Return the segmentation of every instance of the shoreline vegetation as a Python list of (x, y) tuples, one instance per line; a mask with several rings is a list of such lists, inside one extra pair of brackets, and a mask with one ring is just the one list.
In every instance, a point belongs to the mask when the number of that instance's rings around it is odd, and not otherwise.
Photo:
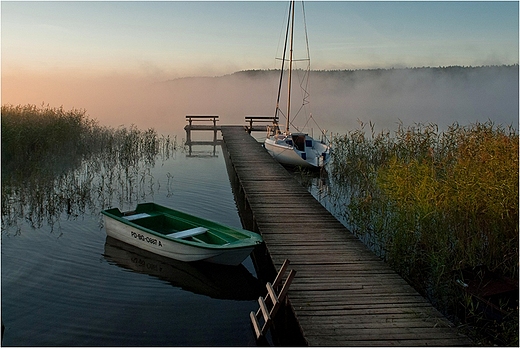
[[(333, 138), (333, 159), (329, 169), (329, 199), (335, 207), (335, 212), (372, 251), (387, 262), (403, 277), (479, 344), (518, 345), (518, 298), (509, 300), (502, 298), (496, 305), (507, 314), (499, 320), (487, 318), (475, 300), (460, 288), (467, 270), (484, 269), (512, 280), (518, 286), (518, 247), (519, 243), (518, 178), (519, 139), (517, 130), (489, 122), (465, 126), (454, 124), (442, 133), (434, 124), (405, 127), (401, 124), (395, 132), (384, 131), (376, 134), (372, 124), (361, 124), (361, 128)], [(154, 129), (142, 131), (135, 127), (114, 129), (102, 126), (88, 118), (84, 110), (65, 110), (61, 108), (3, 105), (2, 110), (2, 227), (16, 225), (19, 218), (24, 219), (36, 228), (44, 222), (55, 224), (64, 212), (68, 216), (96, 210), (95, 206), (105, 207), (116, 199), (123, 203), (138, 200), (144, 189), (153, 192), (156, 183), (149, 170), (159, 156), (170, 157), (177, 148), (176, 139), (157, 135)]]
[(24, 180), (35, 171), (41, 174), (57, 174), (67, 171), (68, 167), (76, 167), (83, 160), (100, 153), (106, 153), (128, 163), (136, 161), (140, 155), (147, 155), (147, 161), (154, 161), (157, 154), (161, 151), (176, 148), (176, 139), (172, 139), (168, 136), (159, 136), (153, 128), (143, 131), (134, 126), (114, 128), (102, 126), (96, 121), (88, 117), (85, 110), (78, 109), (64, 110), (63, 107), (55, 108), (48, 106), (38, 107), (34, 105), (2, 105), (1, 111), (2, 161), (2, 179), (22, 174)]
[[(489, 344), (485, 340), (492, 336), (491, 344), (506, 345), (518, 345), (518, 259), (519, 232), (518, 179), (519, 139), (517, 131), (510, 127), (504, 128), (489, 122), (462, 126), (456, 123), (443, 132), (439, 132), (435, 124), (406, 127), (400, 125), (394, 135), (387, 131), (375, 134), (371, 123), (333, 140), (333, 158), (329, 175), (337, 189), (332, 190), (339, 213), (350, 228), (360, 239), (435, 305), (443, 313), (467, 326), (468, 334), (480, 343)], [(496, 305), (507, 314), (500, 320), (489, 319), (482, 312), (487, 305), (475, 303), (474, 299), (460, 288), (469, 286), (468, 272), (473, 272), (484, 282), (483, 270), (511, 280), (516, 286), (516, 298), (498, 298)], [(364, 131), (368, 125), (369, 135)]]
[(155, 181), (151, 172), (157, 158), (167, 160), (177, 150), (177, 140), (168, 136), (158, 135), (154, 129), (140, 130), (134, 126), (114, 128), (101, 126), (95, 121), (88, 118), (85, 110), (67, 110), (45, 106), (39, 107), (32, 105), (17, 106), (3, 105), (1, 109), (2, 180), (1, 191), (1, 218), (2, 230), (8, 226), (15, 226), (17, 235), (20, 230), (19, 223), (20, 219), (25, 220), (33, 228), (38, 228), (47, 222), (52, 228), (62, 214), (66, 214), (67, 218), (74, 218), (89, 211), (94, 214), (99, 214), (99, 208), (104, 209), (111, 206), (115, 199), (121, 205), (135, 201), (141, 197), (153, 192), (158, 185)]

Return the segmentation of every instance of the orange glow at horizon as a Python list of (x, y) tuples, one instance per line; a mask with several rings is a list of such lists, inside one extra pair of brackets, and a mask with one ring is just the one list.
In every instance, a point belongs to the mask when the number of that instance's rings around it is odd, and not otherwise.
[(215, 88), (205, 77), (175, 81), (169, 80), (166, 76), (153, 78), (119, 74), (105, 75), (88, 75), (70, 70), (66, 72), (48, 74), (23, 71), (15, 73), (2, 72), (2, 104), (21, 105), (31, 104), (38, 106), (63, 107), (65, 110), (76, 109), (86, 110), (87, 117), (98, 121), (100, 125), (114, 127), (134, 125), (141, 129), (154, 128), (161, 134), (171, 134), (184, 136), (185, 114), (220, 114), (223, 121), (229, 124), (241, 124), (245, 114), (265, 114), (271, 111), (274, 97), (272, 90), (273, 82), (256, 82), (257, 86), (248, 87), (232, 82), (219, 82), (221, 87)]
[[(100, 124), (113, 127), (135, 125), (141, 128), (155, 127), (159, 126), (164, 127), (165, 123), (159, 120), (166, 116), (166, 109), (161, 107), (159, 103), (161, 96), (157, 91), (153, 92), (152, 81), (140, 78), (120, 75), (112, 76), (88, 76), (71, 72), (66, 74), (23, 73), (2, 73), (2, 104), (20, 105), (31, 104), (39, 106), (46, 105), (53, 107), (62, 107), (67, 110), (74, 109), (85, 109), (89, 118), (97, 120)], [(167, 133), (172, 132), (175, 126), (172, 122), (168, 122), (169, 127), (163, 130)], [(169, 116), (170, 120), (178, 118)], [(167, 114), (175, 113), (175, 109)]]

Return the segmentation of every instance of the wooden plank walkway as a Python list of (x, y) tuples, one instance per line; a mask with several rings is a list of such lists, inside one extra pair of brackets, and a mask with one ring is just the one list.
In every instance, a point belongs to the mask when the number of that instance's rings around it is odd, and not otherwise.
[(257, 231), (262, 234), (268, 251), (277, 270), (285, 259), (289, 259), (297, 274), (289, 290), (288, 296), (304, 338), (309, 346), (421, 346), (425, 345), (444, 346), (472, 345), (467, 337), (460, 335), (449, 321), (386, 264), (371, 252), (336, 219), (278, 163), (274, 161), (258, 142), (244, 131), (244, 127), (222, 126), (222, 135), (232, 164), (254, 217)]

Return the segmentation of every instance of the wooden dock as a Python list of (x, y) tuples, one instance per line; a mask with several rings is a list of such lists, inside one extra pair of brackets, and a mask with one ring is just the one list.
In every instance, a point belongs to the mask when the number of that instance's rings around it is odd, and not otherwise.
[(289, 259), (297, 274), (288, 292), (289, 301), (306, 344), (313, 346), (422, 346), (426, 345), (441, 346), (471, 345), (471, 341), (465, 336), (459, 334), (454, 326), (436, 309), (385, 263), (371, 252), (335, 218), (279, 164), (240, 126), (222, 126), (221, 130), (229, 162), (234, 170), (247, 205), (251, 211), (254, 229), (263, 236), (267, 250), (276, 269), (280, 268), (285, 259)]

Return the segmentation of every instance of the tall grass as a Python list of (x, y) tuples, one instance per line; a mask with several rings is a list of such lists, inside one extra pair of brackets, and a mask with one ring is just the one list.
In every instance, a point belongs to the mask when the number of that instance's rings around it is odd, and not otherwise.
[(176, 138), (172, 139), (168, 136), (158, 136), (154, 128), (143, 131), (133, 126), (126, 128), (122, 127), (115, 129), (101, 126), (87, 117), (85, 111), (74, 109), (66, 112), (63, 108), (37, 107), (32, 105), (14, 106), (2, 106), (2, 193), (1, 202), (3, 227), (15, 224), (22, 219), (28, 222), (33, 228), (38, 228), (45, 222), (52, 225), (58, 221), (63, 212), (68, 217), (75, 217), (89, 210), (96, 213), (117, 201), (121, 204), (132, 202), (153, 193), (155, 183), (151, 171), (159, 154), (165, 161), (176, 148)]
[(339, 186), (337, 200), (343, 204), (343, 214), (354, 233), (358, 234), (373, 250), (420, 290), (443, 311), (448, 311), (458, 301), (452, 277), (460, 270), (483, 265), (494, 272), (518, 280), (519, 241), (518, 172), (519, 136), (512, 127), (504, 128), (488, 122), (464, 126), (454, 124), (444, 132), (439, 132), (436, 125), (417, 125), (406, 128), (400, 125), (394, 136), (387, 132), (365, 134), (366, 125), (343, 136), (335, 138), (331, 176)]
[(49, 161), (57, 161), (61, 158), (69, 159), (80, 158), (88, 149), (88, 141), (95, 131), (101, 131), (100, 127), (96, 127), (95, 122), (86, 118), (84, 110), (74, 110), (66, 111), (62, 107), (58, 108), (43, 107), (39, 108), (33, 105), (18, 106), (4, 105), (1, 110), (2, 160), (2, 169), (8, 173), (21, 168), (25, 169), (25, 174), (33, 170), (36, 166), (28, 166), (37, 162), (41, 165), (49, 164)]

